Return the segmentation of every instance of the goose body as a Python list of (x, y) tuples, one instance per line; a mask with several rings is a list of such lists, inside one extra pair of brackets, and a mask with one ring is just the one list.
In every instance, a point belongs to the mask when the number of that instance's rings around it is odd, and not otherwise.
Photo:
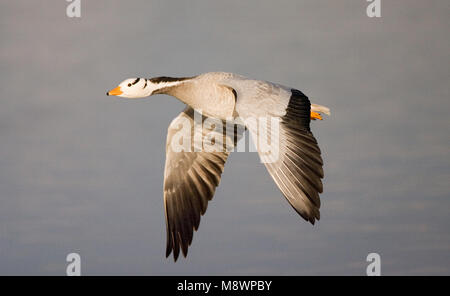
[[(318, 145), (310, 129), (310, 119), (322, 119), (319, 113), (329, 114), (329, 108), (311, 103), (306, 95), (296, 89), (265, 81), (253, 80), (236, 74), (220, 72), (211, 72), (192, 77), (174, 78), (169, 77), (143, 78), (131, 78), (125, 80), (106, 94), (130, 98), (141, 98), (156, 94), (166, 94), (176, 97), (188, 106), (169, 124), (166, 147), (166, 160), (164, 176), (164, 202), (167, 231), (166, 257), (173, 251), (174, 259), (178, 258), (180, 251), (186, 256), (193, 237), (193, 232), (198, 229), (201, 215), (205, 213), (209, 199), (211, 200), (218, 185), (228, 156), (246, 128), (255, 139), (262, 134), (271, 134), (267, 125), (257, 125), (257, 119), (263, 118), (276, 119), (277, 134), (269, 138), (278, 153), (266, 153), (261, 146), (257, 145), (259, 155), (273, 179), (287, 200), (300, 216), (313, 224), (320, 218), (320, 202), (319, 193), (322, 193), (323, 163)], [(222, 149), (209, 150), (194, 140), (197, 135), (214, 138), (214, 147), (222, 147)], [(179, 143), (180, 137), (187, 140), (189, 148), (178, 152), (174, 143)], [(236, 133), (231, 135), (226, 131), (231, 119)], [(205, 123), (213, 120), (214, 124), (196, 124), (196, 118)], [(187, 124), (190, 128), (179, 128)]]

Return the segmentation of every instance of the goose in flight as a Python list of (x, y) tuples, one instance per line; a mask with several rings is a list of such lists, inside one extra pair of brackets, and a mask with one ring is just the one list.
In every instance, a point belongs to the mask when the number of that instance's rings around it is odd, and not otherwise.
[[(164, 178), (164, 202), (167, 236), (166, 258), (173, 252), (175, 262), (181, 251), (185, 258), (193, 237), (193, 232), (198, 229), (201, 215), (205, 213), (208, 202), (212, 199), (221, 177), (227, 157), (232, 149), (203, 150), (193, 138), (196, 134), (212, 136), (219, 148), (234, 148), (244, 129), (248, 129), (253, 139), (262, 133), (267, 134), (269, 126), (256, 124), (258, 118), (278, 119), (278, 130), (276, 136), (271, 137), (270, 142), (276, 144), (277, 153), (266, 153), (256, 145), (261, 159), (274, 181), (289, 203), (301, 217), (313, 224), (320, 219), (320, 204), (319, 193), (322, 193), (323, 163), (317, 142), (310, 129), (310, 119), (322, 119), (320, 113), (330, 114), (327, 107), (310, 103), (309, 99), (299, 90), (264, 81), (254, 80), (232, 73), (212, 72), (192, 77), (174, 78), (170, 77), (140, 78), (131, 78), (125, 80), (106, 94), (129, 98), (141, 98), (157, 94), (166, 94), (176, 97), (188, 106), (169, 124), (167, 136)], [(234, 131), (239, 130), (230, 136), (225, 127), (219, 124), (236, 118)], [(189, 149), (175, 149), (181, 138), (186, 141)], [(197, 124), (194, 118), (200, 118), (203, 123), (210, 119), (215, 120), (216, 124)], [(187, 123), (190, 128), (183, 128)]]

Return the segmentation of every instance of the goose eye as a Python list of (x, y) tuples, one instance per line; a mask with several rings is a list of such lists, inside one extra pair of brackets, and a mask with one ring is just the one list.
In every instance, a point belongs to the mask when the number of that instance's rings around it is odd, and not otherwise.
[(132, 84), (130, 83), (129, 82), (128, 87), (131, 87)]

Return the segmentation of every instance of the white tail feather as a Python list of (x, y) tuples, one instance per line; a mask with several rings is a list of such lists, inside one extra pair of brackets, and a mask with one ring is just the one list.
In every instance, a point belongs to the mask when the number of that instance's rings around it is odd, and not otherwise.
[(321, 105), (315, 104), (311, 104), (311, 111), (318, 112), (320, 112), (328, 115), (329, 117), (330, 115), (330, 109), (327, 107)]

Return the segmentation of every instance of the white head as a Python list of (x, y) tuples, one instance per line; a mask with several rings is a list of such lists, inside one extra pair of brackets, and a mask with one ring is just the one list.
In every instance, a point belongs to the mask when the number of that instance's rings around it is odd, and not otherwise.
[(141, 98), (149, 96), (153, 93), (154, 90), (158, 88), (155, 84), (150, 81), (150, 79), (140, 78), (129, 78), (120, 83), (119, 86), (106, 93), (109, 95), (113, 95), (128, 98)]
[(113, 95), (128, 98), (141, 98), (149, 96), (153, 94), (164, 93), (169, 89), (183, 83), (187, 80), (192, 79), (196, 77), (188, 77), (176, 78), (170, 77), (162, 76), (148, 79), (142, 78), (130, 78), (125, 80), (119, 84), (119, 86), (106, 93), (109, 95)]

